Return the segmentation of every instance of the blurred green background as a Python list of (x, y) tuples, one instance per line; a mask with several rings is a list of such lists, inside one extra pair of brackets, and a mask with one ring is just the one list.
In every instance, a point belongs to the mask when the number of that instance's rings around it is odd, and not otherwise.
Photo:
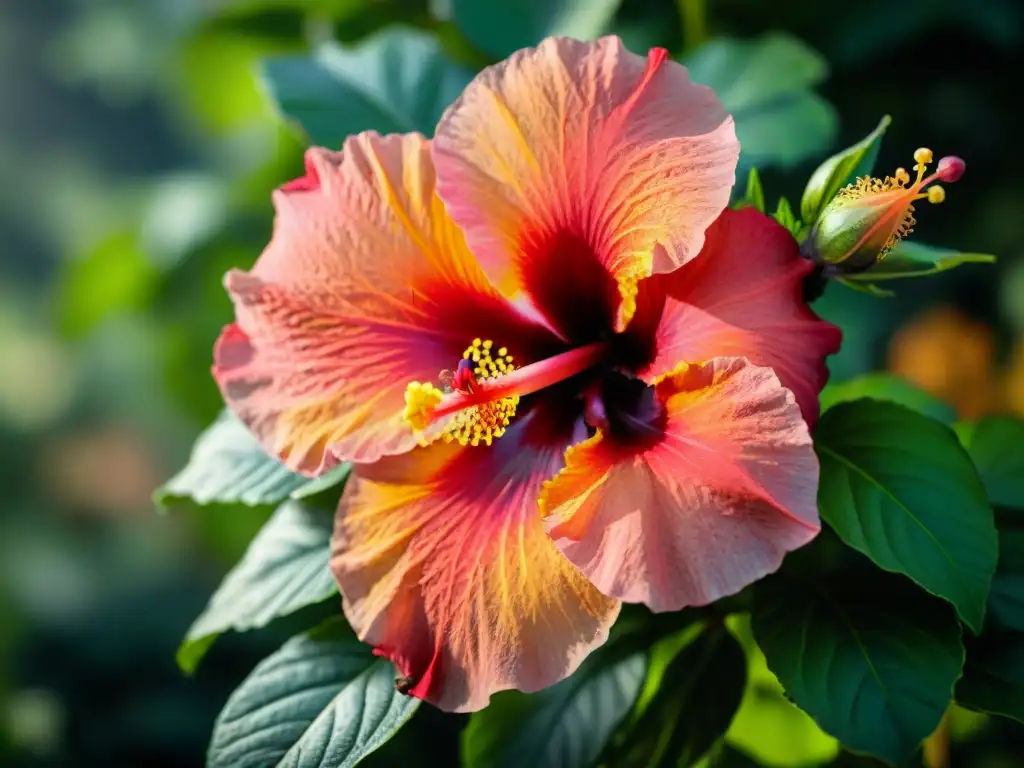
[[(257, 508), (185, 509), (158, 516), (149, 498), (154, 487), (183, 464), (194, 436), (219, 412), (220, 399), (209, 374), (212, 341), (232, 313), (219, 281), (226, 268), (251, 264), (270, 234), (270, 188), (300, 173), (304, 138), (275, 113), (257, 73), (261, 58), (305, 52), (330, 38), (352, 45), (383, 27), (403, 25), (437, 37), (446, 53), (468, 69), (488, 63), (495, 55), (452, 20), (450, 1), (392, 0), (13, 0), (0, 5), (0, 594), (0, 764), (16, 766), (200, 766), (213, 719), (233, 686), (287, 635), (287, 627), (225, 639), (191, 680), (174, 667), (174, 648), (226, 569), (237, 559), (268, 513)], [(965, 157), (969, 169), (941, 207), (920, 211), (917, 237), (924, 242), (1000, 256), (997, 267), (974, 266), (897, 286), (898, 298), (882, 300), (832, 285), (817, 308), (847, 331), (844, 349), (831, 363), (834, 380), (886, 368), (945, 399), (963, 417), (1024, 409), (1024, 193), (1010, 150), (1024, 133), (1019, 97), (1024, 31), (1024, 5), (1017, 0), (844, 0), (826, 7), (816, 0), (622, 0), (611, 25), (635, 51), (662, 44), (676, 55), (709, 57), (708, 41), (786, 32), (822, 56), (807, 82), (835, 111), (816, 100), (806, 134), (772, 125), (772, 105), (733, 92), (763, 125), (743, 142), (747, 158), (759, 163), (771, 205), (780, 193), (798, 200), (803, 181), (824, 156), (863, 137), (886, 112), (894, 117), (876, 166), (882, 174), (904, 164), (920, 145)], [(953, 766), (1024, 766), (1022, 736), (1006, 723), (959, 716), (954, 723)], [(737, 743), (779, 733), (770, 701), (757, 711), (754, 690)], [(831, 757), (826, 747), (786, 758), (786, 744), (777, 748), (782, 764), (813, 764)], [(788, 60), (768, 65), (761, 89), (792, 73)], [(449, 764), (453, 744), (439, 739), (427, 764)], [(501, 12), (515, 19), (526, 0), (507, 0)], [(480, 0), (483, 25), (492, 11)]]

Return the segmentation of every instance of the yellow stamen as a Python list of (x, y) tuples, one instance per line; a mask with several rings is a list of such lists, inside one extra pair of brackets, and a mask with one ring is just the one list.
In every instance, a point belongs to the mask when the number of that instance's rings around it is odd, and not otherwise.
[[(515, 414), (519, 400), (519, 396), (511, 396), (469, 407), (457, 413), (442, 435), (445, 442), (457, 441), (462, 445), (479, 445), (481, 441), (490, 446), (493, 439), (501, 436)], [(477, 364), (473, 371), (480, 380), (495, 379), (515, 369), (505, 347), (498, 348), (496, 356), (491, 354), (495, 344), (491, 341), (477, 338), (466, 351)]]
[[(836, 200), (839, 204), (850, 203), (872, 196), (893, 193), (897, 195), (892, 202), (894, 211), (898, 205), (903, 208), (898, 220), (892, 225), (890, 233), (875, 259), (876, 263), (884, 258), (896, 244), (911, 233), (916, 222), (913, 216), (914, 210), (913, 201), (924, 199), (931, 203), (942, 203), (945, 198), (945, 190), (937, 185), (924, 189), (938, 174), (925, 179), (927, 164), (932, 162), (933, 154), (930, 149), (922, 147), (914, 152), (916, 179), (911, 180), (909, 173), (902, 167), (896, 169), (893, 175), (884, 178), (858, 177), (855, 183), (849, 185), (838, 193)], [(908, 193), (906, 198), (898, 194), (904, 190)]]
[[(494, 439), (502, 436), (515, 414), (520, 399), (517, 394), (470, 406), (455, 413), (439, 436), (446, 442), (456, 441), (462, 445), (490, 445)], [(499, 347), (496, 355), (491, 354), (494, 347), (493, 341), (475, 338), (463, 354), (461, 358), (474, 361), (473, 373), (478, 381), (495, 379), (516, 369), (506, 347)], [(408, 385), (405, 396), (406, 406), (403, 417), (415, 431), (423, 431), (431, 424), (433, 415), (445, 392), (430, 383), (413, 382)]]
[(409, 382), (405, 394), (405, 401), (406, 405), (403, 415), (404, 420), (412, 426), (414, 430), (421, 431), (427, 428), (430, 422), (430, 415), (441, 401), (444, 393), (431, 383)]

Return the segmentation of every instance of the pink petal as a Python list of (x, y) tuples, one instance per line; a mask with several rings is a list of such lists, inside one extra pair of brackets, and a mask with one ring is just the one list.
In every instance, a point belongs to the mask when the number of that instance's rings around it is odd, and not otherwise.
[(719, 359), (690, 366), (657, 382), (652, 394), (664, 409), (665, 425), (648, 439), (629, 441), (598, 435), (566, 451), (566, 468), (546, 486), (542, 498), (546, 526), (556, 545), (605, 594), (630, 602), (641, 602), (658, 612), (709, 603), (734, 593), (778, 568), (785, 553), (809, 542), (819, 531), (816, 497), (819, 470), (810, 435), (790, 392), (784, 389), (772, 371), (737, 358)]
[(829, 376), (824, 357), (839, 350), (841, 331), (819, 318), (803, 299), (803, 281), (814, 265), (800, 257), (798, 243), (779, 223), (751, 208), (725, 211), (708, 230), (705, 245), (699, 256), (675, 273), (642, 282), (638, 316), (629, 331), (640, 339), (653, 327), (654, 358), (640, 375), (649, 384), (684, 361), (704, 360), (721, 356), (747, 357), (754, 364), (773, 368), (784, 386), (793, 392), (807, 422), (816, 423), (819, 411), (818, 395)]
[(214, 375), (227, 401), (268, 449), (294, 470), (315, 474), (340, 460), (369, 461), (413, 448), (417, 440), (401, 416), (408, 381), (436, 381), (441, 369), (452, 368), (475, 336), (493, 339), (524, 361), (547, 354), (555, 340), (548, 331), (528, 321), (492, 289), (434, 192), (434, 176), (426, 140), (417, 135), (382, 137), (369, 133), (349, 138), (340, 154), (313, 148), (307, 154), (307, 176), (284, 186), (273, 195), (277, 214), (273, 239), (250, 273), (231, 271), (224, 280), (235, 304), (237, 323), (226, 328), (215, 349)]
[(343, 495), (337, 517), (331, 565), (343, 593), (345, 614), (359, 636), (395, 662), (408, 692), (449, 711), (474, 711), (486, 706), (492, 693), (511, 687), (530, 692), (547, 687), (571, 674), (590, 651), (604, 643), (620, 605), (602, 595), (557, 550), (543, 529), (536, 501), (542, 482), (557, 473), (572, 430), (558, 407), (535, 407), (519, 417), (504, 436), (487, 449), (441, 444), (356, 467)]
[(553, 37), (481, 72), (440, 121), (433, 147), (440, 193), (487, 274), (505, 295), (529, 294), (554, 326), (567, 336), (601, 317), (601, 307), (609, 308), (621, 329), (632, 315), (637, 278), (672, 270), (697, 255), (706, 229), (728, 202), (739, 150), (732, 120), (710, 89), (692, 83), (684, 67), (668, 59), (665, 49), (653, 49), (646, 60), (625, 50), (619, 37), (606, 37), (592, 43)]

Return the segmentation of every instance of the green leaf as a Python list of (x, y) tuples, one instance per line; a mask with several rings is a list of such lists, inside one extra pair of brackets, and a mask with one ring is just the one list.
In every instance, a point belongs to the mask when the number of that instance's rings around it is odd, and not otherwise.
[(822, 731), (812, 718), (786, 698), (782, 685), (768, 667), (763, 653), (754, 641), (748, 615), (734, 615), (726, 620), (747, 654), (748, 681), (741, 704), (730, 725), (725, 737), (725, 743), (757, 760), (755, 764), (772, 768), (803, 768), (831, 762), (839, 754), (839, 745), (836, 739)]
[(388, 741), (414, 713), (420, 701), (396, 692), (394, 668), (390, 662), (374, 657), (371, 648), (357, 641), (340, 620), (329, 621), (316, 630), (295, 637), (258, 665), (229, 698), (215, 724), (207, 761), (210, 768), (239, 768), (243, 766), (287, 766), (291, 768), (350, 768)]
[(821, 393), (820, 400), (822, 412), (841, 402), (847, 402), (863, 398), (869, 398), (897, 403), (944, 423), (951, 424), (955, 421), (956, 415), (953, 408), (926, 392), (891, 374), (878, 372), (866, 374), (841, 382), (828, 384)]
[(748, 206), (753, 207), (760, 212), (764, 213), (765, 209), (765, 202), (762, 184), (758, 173), (756, 167), (751, 167), (749, 171), (746, 189), (744, 196), (734, 207), (738, 208)]
[(462, 737), (462, 763), (465, 768), (589, 768), (602, 750), (609, 737), (635, 701), (643, 683), (646, 663), (642, 652), (621, 657), (610, 644), (608, 654), (603, 648), (590, 656), (573, 675), (551, 687), (531, 694), (510, 690), (496, 694), (487, 708), (473, 714)]
[(968, 638), (965, 644), (967, 653), (963, 675), (956, 687), (956, 699), (959, 704), (972, 710), (1011, 717), (1024, 723), (1024, 633), (996, 627), (990, 628), (979, 638)]
[(658, 688), (644, 708), (622, 733), (603, 761), (610, 766), (636, 766), (644, 768), (658, 766), (676, 766), (684, 768), (697, 762), (727, 730), (742, 698), (746, 682), (746, 656), (738, 642), (722, 625), (703, 630), (676, 654), (662, 674)]
[(1024, 430), (1024, 420), (1010, 417), (987, 417), (975, 424), (958, 425), (957, 430), (979, 473), (992, 503), (999, 506), (1024, 509)]
[(1004, 528), (999, 531), (999, 561), (989, 597), (988, 608), (991, 617), (1007, 627), (1024, 633), (1024, 528)]
[(826, 78), (828, 70), (825, 59), (798, 39), (781, 33), (771, 33), (750, 41), (719, 38), (704, 45), (685, 61), (693, 81), (712, 87), (735, 120), (737, 136), (741, 145), (740, 166), (792, 165), (827, 148), (836, 133), (837, 119), (833, 108), (810, 90)]
[(882, 280), (927, 276), (946, 271), (968, 263), (996, 263), (997, 256), (979, 253), (963, 253), (955, 250), (926, 245), (915, 241), (904, 240), (899, 243), (879, 262), (866, 271), (845, 276), (846, 280), (856, 282), (872, 282)]
[(838, 192), (842, 188), (859, 176), (871, 174), (880, 146), (882, 138), (892, 119), (886, 114), (880, 121), (877, 127), (861, 141), (830, 157), (815, 170), (805, 188), (801, 201), (801, 219), (812, 226), (822, 211)]
[(253, 540), (240, 562), (229, 572), (203, 612), (191, 626), (177, 654), (178, 665), (191, 674), (219, 635), (230, 630), (241, 632), (265, 626), (275, 619), (293, 613), (299, 609), (322, 601), (336, 594), (337, 590), (329, 565), (333, 512), (312, 508), (292, 500), (280, 507)]
[(62, 332), (72, 338), (82, 338), (110, 316), (142, 310), (152, 301), (159, 278), (159, 271), (140, 244), (138, 236), (131, 232), (120, 232), (107, 237), (82, 258), (68, 261), (61, 271), (55, 301), (58, 312), (58, 321)]
[(566, 36), (582, 40), (593, 40), (606, 31), (619, 5), (621, 0), (542, 0), (503, 0), (499, 2), (481, 2), (477, 0), (452, 0), (453, 17), (456, 24), (477, 47), (496, 59), (502, 59), (519, 49), (534, 46), (548, 36)]
[(456, 99), (472, 77), (471, 73), (446, 60), (436, 39), (424, 33), (394, 28), (372, 36), (351, 50), (332, 44), (324, 45), (311, 56), (293, 56), (270, 59), (264, 62), (263, 77), (270, 94), (283, 114), (299, 124), (314, 144), (338, 148), (347, 136), (367, 130), (375, 130), (383, 134), (419, 131), (430, 137), (444, 109)]
[(881, 288), (869, 282), (857, 281), (852, 281), (844, 278), (836, 278), (837, 282), (852, 290), (874, 296), (878, 298), (891, 298), (896, 295), (894, 291)]
[(291, 498), (302, 501), (311, 507), (326, 509), (336, 509), (345, 484), (351, 472), (352, 467), (351, 463), (344, 463), (333, 468), (323, 475), (310, 481), (291, 492)]
[(230, 411), (224, 411), (213, 424), (202, 433), (197, 440), (188, 463), (182, 470), (154, 493), (154, 501), (163, 508), (188, 500), (199, 505), (240, 503), (249, 506), (276, 504), (286, 499), (291, 493), (309, 482), (308, 478), (293, 472), (263, 451), (250, 431)]
[(953, 611), (940, 601), (928, 597), (903, 578), (865, 567), (841, 572), (834, 578), (800, 581), (782, 576), (763, 581), (755, 589), (754, 634), (769, 664), (792, 700), (850, 749), (876, 756), (892, 764), (901, 764), (913, 755), (921, 741), (937, 727), (949, 702), (964, 659), (959, 626)]
[(863, 553), (885, 570), (906, 574), (925, 589), (953, 603), (960, 617), (976, 633), (981, 630), (988, 595), (997, 560), (997, 538), (992, 511), (975, 467), (949, 427), (895, 403), (866, 399), (835, 405), (824, 413), (814, 436), (821, 467), (818, 501), (821, 515), (847, 545)]
[(773, 217), (792, 234), (797, 237), (802, 227), (802, 223), (796, 217), (787, 198), (780, 197)]
[(318, 14), (327, 18), (335, 19), (342, 18), (353, 13), (370, 4), (374, 0), (228, 0), (215, 6), (217, 17), (231, 17), (248, 15), (273, 10), (294, 10)]

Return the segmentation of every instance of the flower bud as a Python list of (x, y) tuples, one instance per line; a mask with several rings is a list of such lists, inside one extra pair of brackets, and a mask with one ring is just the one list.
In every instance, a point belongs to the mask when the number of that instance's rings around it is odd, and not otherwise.
[(955, 182), (963, 173), (966, 165), (962, 159), (952, 156), (940, 158), (935, 174), (925, 177), (926, 166), (932, 161), (932, 150), (921, 148), (914, 153), (916, 178), (912, 183), (908, 172), (901, 167), (884, 179), (862, 177), (839, 192), (818, 217), (803, 245), (804, 256), (823, 265), (825, 276), (839, 276), (868, 270), (882, 260), (893, 247), (911, 232), (915, 224), (914, 203), (919, 200), (940, 204), (945, 198), (945, 190), (934, 181)]

